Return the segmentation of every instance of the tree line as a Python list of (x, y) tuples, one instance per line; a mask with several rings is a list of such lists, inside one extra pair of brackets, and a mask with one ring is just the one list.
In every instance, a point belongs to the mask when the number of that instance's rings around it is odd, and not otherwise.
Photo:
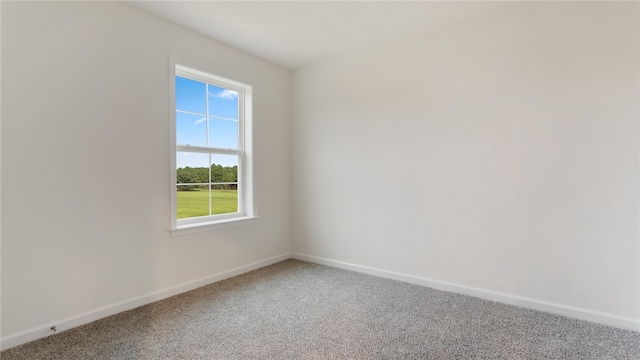
[[(211, 171), (211, 180), (209, 180), (209, 168), (205, 167), (191, 167), (187, 166), (177, 169), (177, 183), (180, 184), (199, 183), (220, 182), (238, 182), (238, 166), (228, 167), (230, 166), (224, 167), (218, 164), (212, 164), (210, 169)], [(208, 188), (208, 185), (183, 185), (178, 187), (178, 191), (192, 191), (201, 188)], [(229, 190), (230, 189), (237, 189), (237, 184), (227, 184), (225, 185), (212, 185), (212, 188)]]

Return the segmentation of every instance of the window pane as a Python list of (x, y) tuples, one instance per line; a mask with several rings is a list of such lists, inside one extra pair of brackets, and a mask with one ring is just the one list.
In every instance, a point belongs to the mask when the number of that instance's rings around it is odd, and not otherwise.
[(214, 189), (211, 190), (211, 213), (212, 215), (238, 212), (238, 193), (237, 186), (229, 185), (216, 185)]
[(211, 198), (211, 208), (212, 214), (216, 214), (233, 213), (238, 211), (238, 155), (229, 155), (211, 154), (212, 161), (211, 170), (212, 185)]
[(179, 110), (193, 112), (201, 114), (206, 114), (206, 84), (185, 78), (176, 76), (176, 109)]
[(206, 117), (198, 115), (186, 114), (178, 112), (176, 114), (176, 141), (177, 145), (206, 146), (206, 129), (207, 125), (206, 121)]
[(231, 120), (225, 120), (214, 118), (209, 118), (209, 146), (214, 147), (228, 149), (238, 149), (238, 122)]
[(209, 115), (223, 117), (233, 119), (238, 119), (238, 93), (234, 91), (211, 85), (208, 85), (209, 89)]
[(211, 154), (211, 183), (226, 182), (238, 182), (238, 155), (229, 155)]
[[(209, 187), (209, 154), (182, 152), (177, 152), (176, 156), (177, 168), (177, 191), (176, 198), (178, 219), (190, 217), (202, 216), (206, 216), (210, 214), (209, 207), (210, 206), (209, 199), (210, 194)], [(181, 184), (195, 184), (193, 185), (179, 185)]]
[(177, 152), (176, 155), (177, 179), (177, 184), (194, 183), (209, 183), (209, 154), (186, 152)]
[(210, 214), (209, 209), (209, 191), (208, 187), (203, 189), (199, 188), (188, 190), (181, 189), (187, 187), (191, 187), (190, 185), (184, 186), (178, 185), (176, 197), (177, 209), (177, 219), (201, 216), (207, 216)]

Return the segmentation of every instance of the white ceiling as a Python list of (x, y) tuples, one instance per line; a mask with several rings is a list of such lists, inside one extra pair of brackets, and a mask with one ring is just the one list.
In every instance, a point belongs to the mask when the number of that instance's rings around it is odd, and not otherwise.
[(508, 7), (513, 6), (514, 2), (485, 2), (481, 1), (463, 2), (348, 1), (196, 1), (124, 1), (129, 4), (149, 13), (287, 68), (295, 69), (303, 67), (355, 48), (361, 48), (410, 36), (414, 34)]

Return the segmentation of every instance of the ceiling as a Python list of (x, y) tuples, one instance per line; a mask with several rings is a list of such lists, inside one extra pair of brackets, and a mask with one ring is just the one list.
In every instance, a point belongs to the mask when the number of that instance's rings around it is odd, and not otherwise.
[(388, 1), (220, 1), (124, 1), (132, 6), (186, 28), (287, 68), (294, 69), (301, 68), (353, 49), (362, 48), (403, 38), (418, 33), (512, 6), (514, 2), (454, 1), (422, 2)]

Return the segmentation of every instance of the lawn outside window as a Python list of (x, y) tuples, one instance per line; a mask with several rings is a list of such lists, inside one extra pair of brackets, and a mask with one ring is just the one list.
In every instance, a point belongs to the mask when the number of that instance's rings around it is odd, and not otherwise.
[(188, 67), (173, 63), (172, 67), (171, 122), (171, 192), (172, 214), (171, 232), (175, 235), (252, 222), (256, 219), (253, 206), (251, 140), (251, 86), (226, 79)]

